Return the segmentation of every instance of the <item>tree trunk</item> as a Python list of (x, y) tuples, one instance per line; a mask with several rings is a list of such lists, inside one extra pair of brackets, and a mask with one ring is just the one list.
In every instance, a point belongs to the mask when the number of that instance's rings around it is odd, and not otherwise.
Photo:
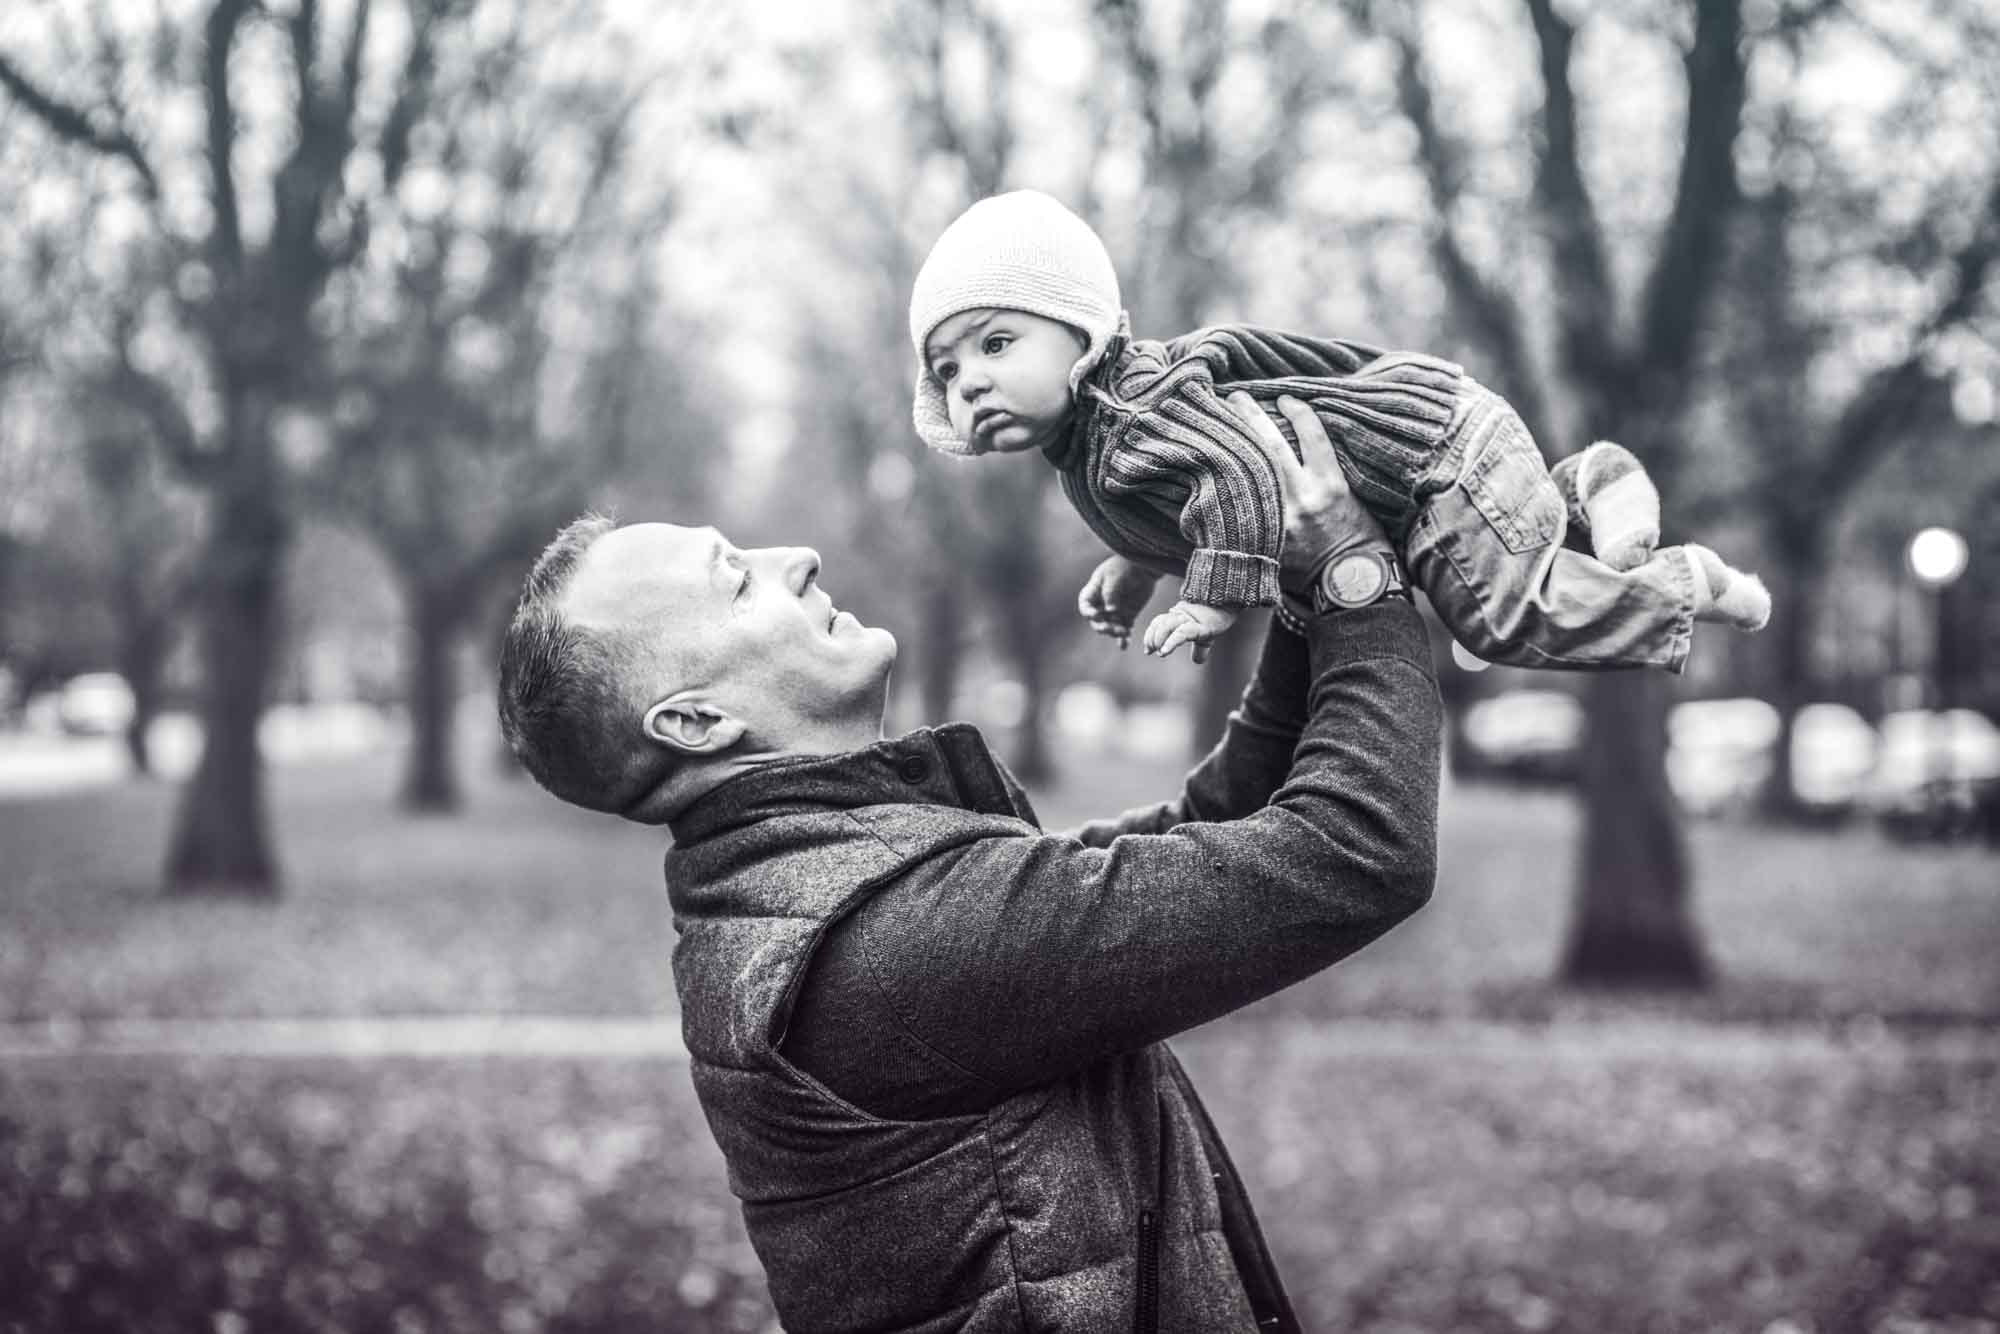
[(121, 660), (121, 672), (133, 694), (133, 713), (125, 731), (125, 741), (135, 774), (145, 778), (153, 775), (149, 742), (149, 730), (158, 713), (161, 674), (167, 638), (165, 624), (145, 618), (136, 624), (128, 622)]
[(1792, 740), (1798, 712), (1812, 698), (1814, 683), (1811, 679), (1811, 636), (1814, 602), (1811, 587), (1819, 558), (1817, 551), (1779, 549), (1772, 573), (1777, 589), (1773, 622), (1765, 632), (1773, 636), (1774, 667), (1768, 690), (1781, 719), (1773, 753), (1771, 776), (1763, 795), (1763, 807), (1767, 816), (1789, 822), (1801, 822), (1808, 814), (1798, 797), (1792, 761)]
[(277, 868), (271, 851), (257, 732), (266, 696), (280, 614), (282, 569), (291, 534), (278, 505), (274, 480), (241, 467), (217, 492), (214, 521), (205, 563), (203, 745), (197, 768), (183, 791), (167, 864), (166, 887), (169, 894), (276, 898), (279, 891)]
[[(1024, 693), (1022, 718), (1017, 735), (1012, 766), (1017, 778), (1024, 784), (1040, 785), (1054, 777), (1054, 767), (1043, 723), (1048, 636), (1029, 632), (1014, 636), (1014, 658)], [(1020, 607), (1018, 625), (1026, 627), (1035, 625), (1033, 609)]]
[(1665, 772), (1665, 716), (1670, 690), (1668, 679), (1655, 671), (1598, 673), (1589, 684), (1589, 729), (1583, 756), (1584, 826), (1574, 917), (1561, 971), (1562, 980), (1573, 985), (1699, 988), (1710, 976), (1691, 918), (1684, 839)]
[(457, 696), (454, 654), (458, 637), (458, 620), (451, 597), (413, 586), (408, 596), (409, 674), (407, 688), (411, 737), (401, 802), (406, 810), (423, 813), (449, 813), (461, 807), (461, 794), (455, 771), (453, 742)]
[(925, 641), (918, 659), (920, 700), (923, 725), (935, 725), (951, 719), (962, 657), (966, 591), (947, 575), (938, 574), (925, 583), (921, 621)]
[(1268, 629), (1269, 613), (1246, 611), (1229, 630), (1211, 645), (1207, 661), (1201, 666), (1197, 693), (1193, 703), (1191, 746), (1193, 758), (1199, 761), (1222, 737), (1228, 716), (1240, 700), (1254, 663), (1254, 652)]

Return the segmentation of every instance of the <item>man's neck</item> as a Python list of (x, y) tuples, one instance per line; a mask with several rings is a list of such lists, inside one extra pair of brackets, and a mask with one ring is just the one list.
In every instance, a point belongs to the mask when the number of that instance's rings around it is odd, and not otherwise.
[(664, 824), (718, 786), (745, 773), (783, 761), (814, 758), (860, 750), (884, 738), (882, 719), (878, 717), (872, 724), (860, 720), (815, 724), (788, 736), (761, 741), (748, 735), (724, 754), (690, 764), (640, 806), (626, 813), (628, 819), (647, 824)]

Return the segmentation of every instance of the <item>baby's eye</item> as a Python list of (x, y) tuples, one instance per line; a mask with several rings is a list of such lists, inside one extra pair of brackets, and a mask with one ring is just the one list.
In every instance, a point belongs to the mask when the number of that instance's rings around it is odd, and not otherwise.
[(934, 373), (942, 383), (949, 384), (954, 377), (957, 369), (953, 363), (942, 363), (934, 368)]
[(1012, 340), (1010, 335), (995, 333), (988, 336), (982, 343), (982, 350), (990, 355), (997, 354)]

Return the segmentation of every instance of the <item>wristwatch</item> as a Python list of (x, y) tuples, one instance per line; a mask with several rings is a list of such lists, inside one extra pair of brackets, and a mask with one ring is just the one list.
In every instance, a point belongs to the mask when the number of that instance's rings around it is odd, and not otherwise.
[(1311, 584), (1312, 603), (1316, 612), (1324, 612), (1335, 608), (1352, 609), (1370, 605), (1389, 595), (1408, 596), (1407, 584), (1394, 554), (1379, 548), (1370, 548), (1337, 555), (1323, 562)]

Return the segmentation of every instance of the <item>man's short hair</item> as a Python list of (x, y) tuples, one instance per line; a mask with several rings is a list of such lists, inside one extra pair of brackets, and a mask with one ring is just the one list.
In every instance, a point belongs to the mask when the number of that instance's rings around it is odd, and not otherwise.
[(587, 548), (617, 527), (611, 518), (588, 512), (565, 526), (541, 553), (526, 579), (501, 647), (498, 692), (502, 732), (512, 752), (539, 784), (561, 799), (592, 810), (623, 814), (658, 787), (675, 767), (670, 752), (644, 742), (628, 676), (640, 655), (631, 636), (576, 624), (564, 617), (561, 603)]

